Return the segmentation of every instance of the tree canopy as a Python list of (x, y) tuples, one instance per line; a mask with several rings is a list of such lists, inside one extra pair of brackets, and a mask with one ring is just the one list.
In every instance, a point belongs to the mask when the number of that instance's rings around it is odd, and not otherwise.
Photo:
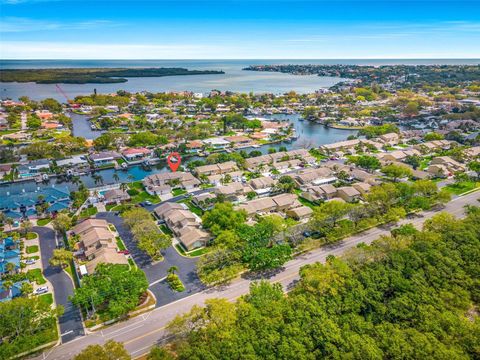
[(401, 231), (394, 237), (382, 237), (370, 246), (361, 245), (347, 253), (343, 258), (329, 257), (325, 264), (317, 263), (303, 267), (300, 273), (301, 279), (288, 296), (284, 296), (281, 285), (264, 282), (254, 283), (249, 293), (234, 303), (221, 299), (207, 300), (205, 307), (194, 307), (189, 313), (177, 317), (167, 328), (174, 338), (171, 350), (165, 353), (180, 359), (311, 359), (327, 358), (348, 359), (400, 359), (431, 358), (472, 359), (480, 357), (480, 324), (477, 309), (480, 299), (480, 210), (472, 207), (466, 220), (457, 220), (448, 214), (439, 214), (426, 223), (423, 231)]

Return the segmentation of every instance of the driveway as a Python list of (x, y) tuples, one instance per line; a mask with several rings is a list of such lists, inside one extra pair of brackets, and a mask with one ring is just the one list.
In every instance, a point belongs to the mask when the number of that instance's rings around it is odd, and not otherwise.
[[(96, 213), (96, 218), (104, 219), (115, 226), (131, 255), (136, 263), (145, 273), (150, 285), (150, 289), (157, 298), (157, 307), (164, 305), (198, 292), (204, 289), (204, 285), (200, 281), (196, 273), (196, 263), (199, 258), (189, 258), (180, 255), (172, 246), (162, 252), (165, 260), (158, 262), (153, 262), (149, 256), (138, 248), (136, 243), (133, 238), (131, 233), (124, 223), (122, 218), (111, 212)], [(177, 266), (179, 270), (177, 273), (185, 286), (186, 290), (180, 293), (172, 291), (164, 279), (168, 273), (168, 269), (173, 266)]]
[(52, 267), (49, 263), (49, 259), (53, 256), (53, 251), (56, 247), (55, 232), (51, 229), (47, 227), (34, 227), (33, 231), (39, 235), (40, 247), (43, 270), (44, 275), (52, 285), (54, 289), (55, 304), (63, 306), (65, 310), (63, 315), (59, 319), (62, 344), (84, 335), (84, 331), (80, 312), (67, 298), (73, 294), (73, 285), (71, 280), (67, 274), (58, 267)]

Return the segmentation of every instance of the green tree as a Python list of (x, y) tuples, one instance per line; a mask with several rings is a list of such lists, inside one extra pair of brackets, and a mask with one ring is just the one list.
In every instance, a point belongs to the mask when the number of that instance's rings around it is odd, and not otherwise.
[(128, 360), (132, 359), (122, 343), (113, 340), (109, 340), (103, 345), (90, 345), (83, 350), (72, 359), (77, 360), (93, 360), (91, 359), (100, 360)]
[(152, 348), (147, 356), (147, 360), (174, 360), (175, 356), (170, 352), (166, 349), (162, 347), (161, 347), (156, 346)]
[(136, 268), (130, 269), (124, 265), (104, 264), (100, 264), (96, 266), (94, 274), (83, 277), (81, 283), (81, 287), (74, 290), (74, 296), (70, 299), (74, 305), (89, 309), (96, 313), (99, 309), (105, 317), (112, 319), (122, 317), (126, 315), (137, 306), (140, 296), (144, 294), (148, 287), (148, 282), (143, 271)]
[(397, 182), (398, 180), (399, 179), (412, 176), (412, 171), (407, 166), (392, 164), (382, 167), (381, 171), (390, 179), (394, 182)]
[(244, 223), (246, 219), (246, 213), (243, 211), (238, 211), (233, 209), (233, 204), (225, 202), (215, 204), (213, 208), (205, 213), (202, 218), (202, 222), (203, 226), (211, 231), (214, 235), (218, 235), (221, 231), (234, 229), (238, 226)]
[(73, 259), (73, 253), (70, 251), (63, 249), (55, 249), (54, 248), (52, 257), (49, 260), (50, 265), (54, 266), (58, 266), (64, 268), (68, 266)]
[(61, 213), (56, 216), (56, 218), (52, 221), (52, 225), (55, 230), (60, 233), (64, 233), (68, 230), (69, 230), (72, 224), (71, 222), (71, 218), (66, 214)]

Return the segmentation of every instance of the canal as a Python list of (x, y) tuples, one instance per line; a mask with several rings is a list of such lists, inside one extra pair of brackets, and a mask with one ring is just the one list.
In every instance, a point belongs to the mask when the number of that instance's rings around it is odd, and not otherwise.
[[(278, 149), (283, 146), (289, 149), (306, 148), (317, 147), (324, 144), (345, 140), (350, 135), (357, 133), (353, 130), (348, 130), (328, 128), (322, 125), (312, 122), (302, 120), (298, 114), (291, 115), (275, 115), (267, 116), (266, 119), (289, 121), (293, 124), (298, 138), (290, 142), (285, 142), (263, 145), (257, 148), (247, 148), (241, 149), (249, 152), (253, 150), (258, 150), (265, 154), (269, 148), (274, 148)], [(109, 169), (99, 170), (94, 174), (102, 176), (103, 184), (96, 183), (91, 174), (79, 176), (83, 183), (89, 188), (116, 183), (138, 181), (151, 174), (170, 171), (166, 165), (166, 162), (162, 162), (147, 170), (139, 165), (129, 167), (126, 171), (121, 170)], [(69, 182), (62, 182), (57, 179), (52, 179), (48, 184), (37, 184), (33, 181), (23, 182), (5, 185), (0, 186), (0, 196), (7, 196), (11, 194), (17, 194), (21, 192), (37, 192), (41, 194), (42, 189), (46, 187), (59, 187), (63, 188), (67, 187), (71, 190), (75, 190), (77, 186)], [(72, 114), (73, 126), (74, 135), (92, 139), (99, 136), (101, 132), (91, 130), (88, 117), (84, 115)], [(199, 159), (199, 157), (191, 157), (183, 163), (186, 164), (194, 160)], [(119, 177), (118, 182), (114, 178), (114, 173)]]

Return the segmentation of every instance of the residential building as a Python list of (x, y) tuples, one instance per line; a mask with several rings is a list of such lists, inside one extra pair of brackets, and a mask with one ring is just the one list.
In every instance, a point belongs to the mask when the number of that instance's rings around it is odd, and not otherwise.
[(345, 201), (348, 202), (352, 202), (358, 199), (361, 195), (361, 194), (357, 189), (352, 186), (345, 186), (347, 187), (343, 187), (337, 188), (337, 195)]

